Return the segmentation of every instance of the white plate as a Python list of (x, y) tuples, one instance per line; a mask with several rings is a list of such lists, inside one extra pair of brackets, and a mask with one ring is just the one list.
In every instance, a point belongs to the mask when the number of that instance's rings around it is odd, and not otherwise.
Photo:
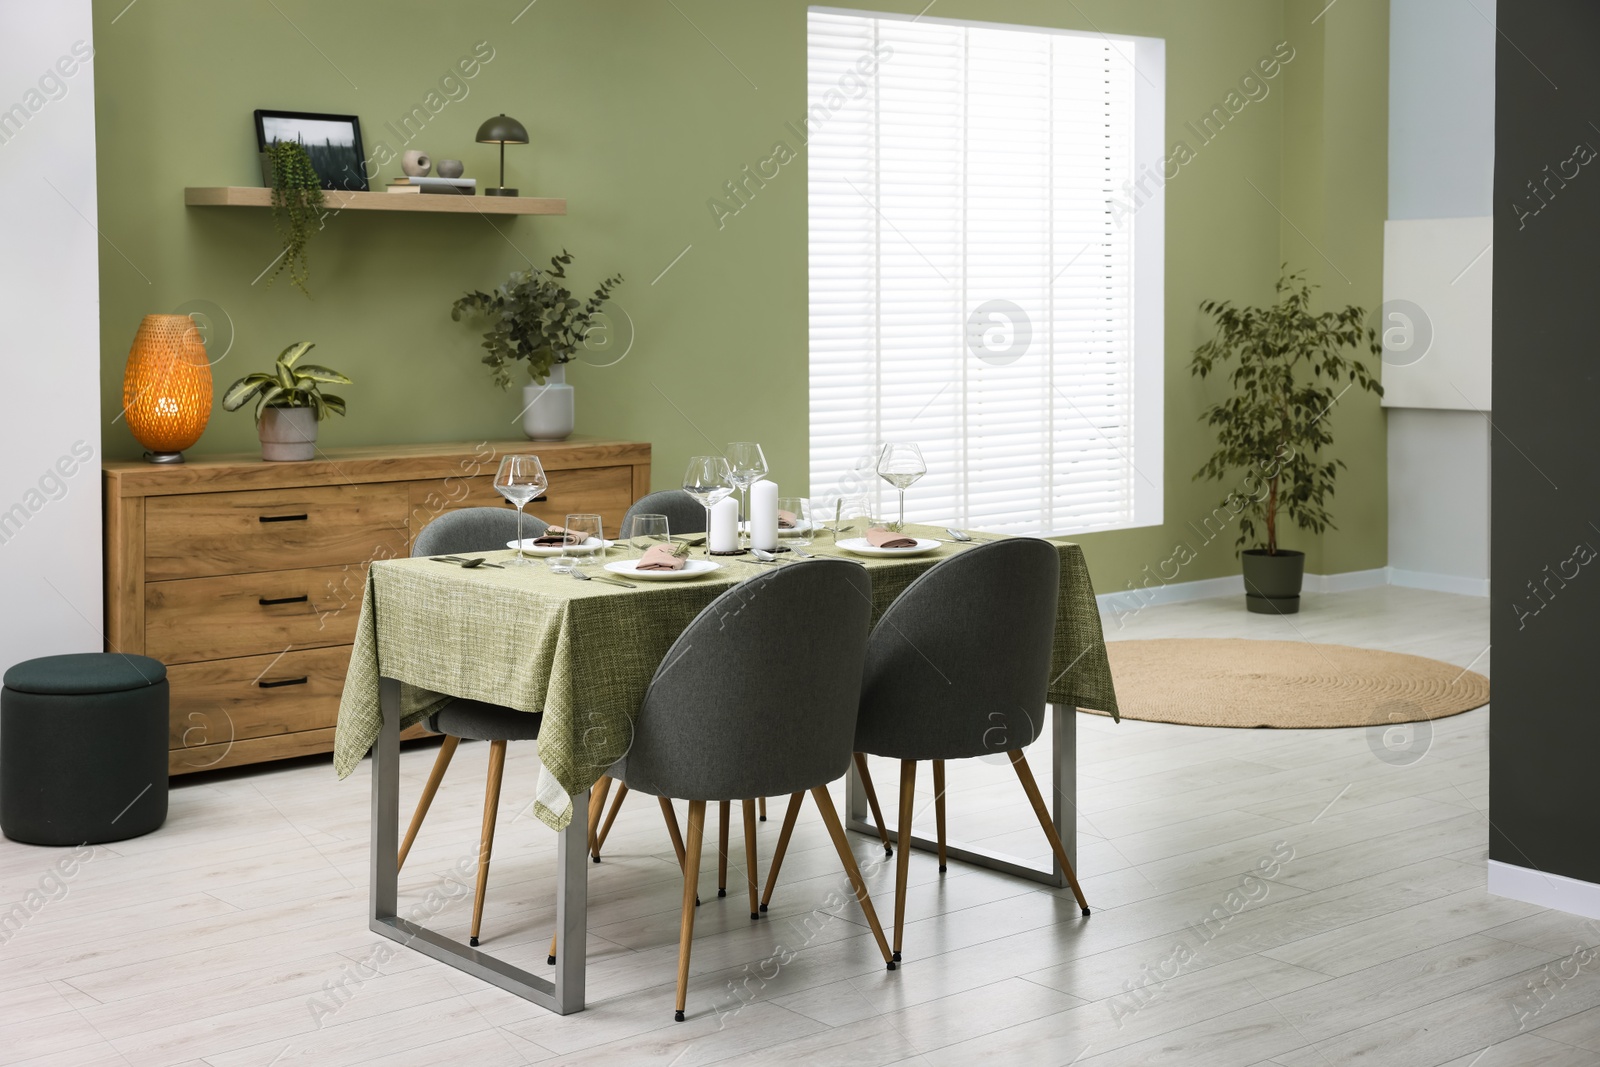
[[(786, 537), (797, 536), (809, 531), (813, 528), (811, 523), (803, 519), (799, 519), (794, 527), (788, 528), (779, 527), (778, 531), (779, 537)], [(747, 521), (743, 521), (738, 525), (741, 532), (748, 533), (751, 524)]]
[(915, 547), (901, 548), (889, 548), (872, 546), (865, 538), (847, 538), (837, 542), (837, 548), (862, 556), (883, 557), (912, 556), (928, 553), (940, 547), (941, 542), (931, 539), (917, 538)]
[[(537, 546), (534, 538), (527, 538), (522, 541), (523, 550), (526, 554), (538, 556), (558, 556), (562, 554), (563, 550), (561, 546)], [(582, 546), (574, 546), (586, 550), (590, 554), (612, 547), (616, 542), (609, 540), (602, 540), (590, 537)], [(507, 548), (514, 549), (518, 547), (519, 542), (512, 540), (507, 543)]]
[(688, 559), (681, 570), (672, 571), (650, 570), (641, 571), (636, 568), (640, 560), (624, 560), (605, 564), (603, 569), (624, 577), (646, 580), (680, 580), (702, 576), (720, 568), (720, 564), (714, 561), (699, 559)]

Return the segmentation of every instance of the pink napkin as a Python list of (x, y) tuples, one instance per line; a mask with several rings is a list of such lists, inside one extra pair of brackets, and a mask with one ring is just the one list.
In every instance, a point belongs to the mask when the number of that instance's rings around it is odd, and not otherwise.
[(636, 570), (665, 571), (682, 570), (686, 563), (686, 558), (677, 555), (673, 546), (667, 545), (656, 545), (647, 549), (636, 566)]
[(794, 529), (798, 524), (797, 516), (793, 512), (781, 509), (777, 512), (778, 520), (778, 527), (781, 529)]
[(890, 531), (883, 527), (870, 527), (866, 533), (866, 539), (871, 546), (883, 548), (915, 548), (917, 543), (916, 539), (902, 534)]
[(578, 542), (578, 538), (563, 527), (552, 525), (547, 528), (545, 533), (534, 539), (534, 544), (541, 547), (561, 547), (567, 544), (574, 544)]

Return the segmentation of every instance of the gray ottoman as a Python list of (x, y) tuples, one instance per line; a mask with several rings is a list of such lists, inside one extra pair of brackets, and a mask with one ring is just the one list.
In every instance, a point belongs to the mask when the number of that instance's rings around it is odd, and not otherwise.
[(162, 662), (136, 655), (91, 653), (46, 657), (22, 662), (6, 670), (0, 698), (0, 831), (13, 840), (40, 845), (74, 845), (115, 841), (146, 834), (163, 824), (168, 807), (168, 684)]

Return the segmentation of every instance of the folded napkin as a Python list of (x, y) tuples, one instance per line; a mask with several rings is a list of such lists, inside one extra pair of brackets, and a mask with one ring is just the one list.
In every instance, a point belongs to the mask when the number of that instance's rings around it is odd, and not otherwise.
[(553, 525), (548, 527), (545, 533), (534, 539), (534, 545), (542, 547), (561, 547), (565, 545), (579, 543), (578, 536), (568, 531), (563, 527)]
[(914, 548), (917, 544), (916, 539), (899, 533), (890, 531), (883, 527), (870, 527), (866, 533), (866, 539), (871, 546), (883, 548)]
[(686, 563), (686, 557), (678, 554), (677, 547), (662, 544), (653, 546), (646, 550), (634, 569), (645, 571), (674, 571), (683, 569)]
[(780, 509), (777, 513), (779, 529), (794, 529), (798, 524), (797, 516), (793, 512)]

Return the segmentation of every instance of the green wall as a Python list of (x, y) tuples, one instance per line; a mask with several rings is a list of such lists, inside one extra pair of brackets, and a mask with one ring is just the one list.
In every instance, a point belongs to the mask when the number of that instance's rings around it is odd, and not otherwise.
[[(761, 439), (780, 482), (799, 487), (807, 472), (807, 292), (805, 171), (791, 164), (721, 230), (705, 203), (745, 166), (765, 158), (805, 109), (805, 7), (801, 0), (552, 0), (461, 3), (165, 0), (126, 7), (125, 0), (95, 2), (103, 377), (106, 454), (130, 458), (139, 452), (117, 415), (122, 364), (140, 316), (204, 299), (227, 309), (237, 340), (216, 368), (218, 391), (298, 338), (317, 341), (316, 359), (351, 374), (350, 417), (323, 424), (327, 445), (515, 437), (520, 399), (490, 387), (473, 330), (448, 318), (452, 299), (566, 247), (576, 253), (575, 278), (586, 286), (612, 270), (627, 275), (617, 301), (634, 323), (632, 349), (616, 366), (575, 366), (580, 430), (652, 441), (657, 487), (674, 485), (684, 458), (732, 439)], [(1098, 590), (1108, 593), (1157, 570), (1183, 539), (1200, 551), (1176, 581), (1238, 573), (1229, 536), (1202, 545), (1194, 530), (1222, 497), (1219, 487), (1190, 482), (1212, 440), (1197, 416), (1219, 387), (1190, 378), (1186, 361), (1206, 332), (1195, 307), (1203, 297), (1267, 300), (1281, 258), (1313, 269), (1329, 301), (1376, 304), (1380, 293), (1387, 64), (1387, 2), (1340, 3), (1313, 24), (1319, 5), (1287, 0), (944, 0), (929, 14), (1165, 37), (1169, 143), (1186, 139), (1196, 155), (1167, 186), (1165, 526), (1084, 537)], [(251, 112), (255, 107), (359, 114), (367, 143), (402, 147), (384, 124), (397, 121), (480, 41), (494, 50), (460, 100), (449, 101), (410, 146), (466, 161), (468, 175), (490, 180), (497, 153), (471, 141), (480, 121), (504, 110), (529, 125), (534, 144), (507, 150), (508, 181), (529, 194), (568, 197), (567, 217), (502, 219), (343, 213), (311, 245), (313, 300), (286, 285), (253, 282), (279, 248), (266, 210), (183, 207), (183, 186), (259, 184)], [(1380, 567), (1386, 559), (1383, 417), (1372, 400), (1350, 395), (1333, 416), (1350, 469), (1341, 474), (1335, 512), (1342, 528), (1321, 541), (1297, 534), (1314, 571)], [(1187, 131), (1283, 40), (1297, 51), (1262, 100), (1250, 103), (1207, 145)], [(196, 452), (249, 451), (256, 446), (249, 416), (218, 411)], [(927, 0), (881, 0), (840, 6), (917, 13)], [(1352, 280), (1348, 285), (1299, 239), (1309, 234)], [(399, 174), (398, 162), (383, 167), (379, 184)]]

